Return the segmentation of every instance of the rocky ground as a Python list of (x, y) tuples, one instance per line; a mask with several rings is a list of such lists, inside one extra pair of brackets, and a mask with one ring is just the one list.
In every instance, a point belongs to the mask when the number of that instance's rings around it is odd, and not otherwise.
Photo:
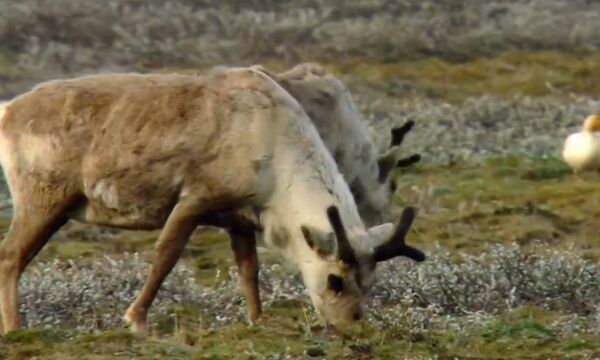
[[(0, 337), (0, 359), (111, 359), (115, 358), (166, 359), (295, 359), (309, 356), (346, 359), (403, 358), (489, 358), (590, 359), (600, 357), (600, 241), (595, 220), (600, 214), (600, 184), (596, 173), (574, 177), (558, 156), (564, 137), (579, 127), (584, 117), (600, 108), (599, 3), (585, 0), (445, 1), (269, 1), (176, 1), (0, 0), (0, 99), (8, 99), (42, 80), (108, 70), (194, 72), (216, 64), (261, 64), (280, 70), (304, 61), (320, 62), (347, 83), (378, 145), (385, 146), (390, 126), (414, 119), (416, 125), (403, 146), (406, 153), (422, 152), (422, 164), (397, 173), (396, 213), (406, 204), (418, 206), (419, 214), (408, 241), (425, 249), (431, 258), (419, 266), (401, 258), (381, 266), (367, 322), (343, 332), (323, 328), (313, 312), (297, 273), (261, 246), (261, 284), (266, 314), (258, 324), (247, 325), (227, 237), (216, 230), (197, 230), (181, 261), (169, 278), (151, 312), (152, 336), (143, 340), (122, 329), (121, 314), (140, 287), (157, 232), (121, 231), (70, 223), (53, 238), (23, 276), (21, 311), (30, 329)], [(1, 192), (0, 227), (5, 232), (10, 221), (10, 199), (5, 187)]]

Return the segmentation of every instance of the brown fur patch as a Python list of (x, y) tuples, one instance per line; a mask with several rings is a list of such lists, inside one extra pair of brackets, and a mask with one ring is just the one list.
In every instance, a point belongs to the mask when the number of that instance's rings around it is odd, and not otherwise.
[[(104, 74), (44, 83), (15, 99), (0, 126), (1, 133), (11, 141), (17, 166), (13, 171), (24, 174), (40, 171), (37, 164), (23, 159), (36, 156), (62, 180), (55, 182), (43, 179), (34, 184), (22, 184), (23, 189), (39, 188), (58, 189), (58, 182), (69, 179), (87, 199), (87, 221), (125, 227), (161, 227), (184, 187), (197, 196), (210, 196), (215, 203), (224, 204), (244, 201), (254, 195), (257, 178), (256, 158), (257, 144), (262, 142), (262, 132), (273, 127), (259, 124), (269, 121), (270, 111), (288, 94), (263, 75), (249, 70), (225, 70), (202, 76), (158, 74)], [(19, 145), (27, 139), (35, 139), (39, 143), (55, 147), (50, 155), (46, 149)], [(245, 136), (239, 129), (251, 132), (254, 126), (260, 132)], [(201, 168), (202, 176), (196, 176)]]

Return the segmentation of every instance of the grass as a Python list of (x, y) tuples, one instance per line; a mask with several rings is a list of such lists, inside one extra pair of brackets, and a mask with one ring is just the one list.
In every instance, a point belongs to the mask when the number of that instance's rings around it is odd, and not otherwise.
[[(568, 52), (546, 51), (509, 51), (493, 57), (485, 57), (471, 58), (463, 62), (457, 62), (431, 57), (381, 63), (358, 58), (348, 57), (342, 61), (333, 63), (325, 60), (321, 64), (337, 75), (348, 75), (355, 81), (368, 83), (389, 93), (396, 94), (398, 81), (408, 86), (409, 91), (403, 90), (401, 95), (435, 98), (459, 105), (467, 98), (483, 94), (497, 96), (511, 99), (520, 95), (536, 97), (550, 95), (565, 96), (571, 93), (590, 96), (600, 96), (600, 88), (595, 80), (600, 77), (600, 52), (589, 50)], [(13, 76), (18, 73), (13, 55), (0, 53), (0, 76)], [(145, 71), (164, 72), (198, 73), (205, 69), (206, 65), (195, 67), (157, 67)], [(285, 70), (291, 65), (278, 60), (262, 60), (261, 64), (275, 71)]]
[(539, 96), (572, 93), (600, 96), (600, 90), (595, 81), (600, 75), (600, 52), (594, 51), (564, 52), (542, 51), (513, 51), (501, 54), (495, 57), (486, 57), (471, 59), (464, 62), (452, 62), (434, 58), (388, 63), (380, 63), (366, 62), (362, 59), (349, 60), (342, 64), (324, 64), (332, 71), (342, 74), (350, 74), (356, 78), (379, 86), (390, 87), (394, 80), (408, 81), (415, 94), (438, 98), (454, 103), (461, 103), (466, 97), (485, 94), (511, 98), (518, 95)]
[(17, 65), (16, 55), (9, 53), (0, 51), (0, 76), (9, 78), (12, 76), (16, 76), (19, 72)]
[(437, 242), (444, 247), (472, 253), (480, 252), (485, 244), (516, 242), (525, 246), (539, 242), (561, 249), (578, 248), (586, 256), (596, 260), (600, 258), (600, 236), (595, 230), (594, 220), (600, 213), (600, 184), (597, 174), (572, 175), (569, 169), (558, 159), (535, 160), (513, 157), (486, 160), (483, 164), (442, 167), (420, 166), (399, 176), (399, 204), (420, 204), (421, 214), (417, 219), (415, 229), (409, 236), (409, 241), (421, 244), (431, 244)]
[(445, 332), (427, 331), (409, 334), (399, 328), (377, 329), (366, 325), (359, 327), (348, 333), (340, 333), (318, 327), (312, 327), (312, 334), (307, 334), (292, 318), (282, 318), (268, 312), (258, 325), (234, 324), (216, 331), (200, 331), (196, 329), (181, 329), (169, 335), (142, 337), (133, 335), (125, 330), (114, 330), (93, 334), (81, 334), (71, 330), (31, 330), (19, 331), (5, 336), (2, 340), (6, 345), (0, 354), (7, 359), (116, 359), (121, 358), (152, 359), (265, 359), (306, 358), (308, 354), (323, 354), (330, 359), (371, 359), (382, 358), (415, 359), (431, 357), (469, 359), (479, 358), (494, 359), (511, 359), (526, 358), (531, 359), (586, 358), (600, 355), (600, 343), (597, 338), (589, 335), (559, 336), (551, 326), (535, 319), (511, 319), (507, 315), (468, 332)]
[[(538, 240), (561, 249), (575, 246), (594, 259), (600, 258), (600, 237), (595, 230), (594, 219), (600, 216), (600, 175), (591, 173), (575, 176), (564, 163), (557, 158), (539, 159), (529, 159), (512, 156), (500, 158), (491, 158), (479, 164), (458, 164), (450, 166), (418, 165), (409, 170), (399, 171), (396, 175), (398, 184), (396, 213), (405, 205), (415, 205), (420, 209), (413, 231), (409, 234), (408, 241), (427, 247), (433, 247), (437, 243), (453, 251), (480, 252), (486, 244), (516, 242), (524, 246)], [(146, 251), (152, 248), (159, 232), (136, 232), (126, 231), (109, 240), (93, 241), (76, 236), (82, 231), (78, 229), (67, 238), (60, 236), (48, 244), (38, 257), (42, 259), (88, 257), (92, 258), (100, 254), (118, 254), (123, 252)], [(208, 286), (217, 273), (226, 274), (226, 269), (233, 264), (228, 238), (225, 234), (208, 229), (203, 230), (198, 229), (193, 235), (184, 253), (184, 258), (193, 263), (199, 278), (207, 281)], [(278, 257), (262, 252), (261, 256), (273, 260)], [(1, 221), (2, 226), (7, 227), (9, 222)]]
[[(354, 58), (350, 57), (335, 63), (324, 61), (319, 63), (334, 74), (350, 77), (354, 81), (370, 84), (386, 92), (395, 94), (398, 81), (408, 85), (409, 93), (402, 92), (402, 96), (429, 97), (459, 104), (469, 97), (480, 96), (484, 94), (511, 99), (519, 95), (537, 97), (550, 95), (565, 96), (571, 93), (590, 96), (600, 96), (600, 89), (595, 80), (600, 77), (600, 51), (583, 50), (571, 52), (541, 51), (509, 51), (493, 57), (478, 57), (461, 62), (457, 62), (431, 57), (389, 62), (371, 62), (362, 58)], [(192, 74), (203, 72), (203, 67), (196, 68), (163, 67), (152, 70), (159, 72), (176, 72)], [(283, 71), (289, 68), (289, 64), (273, 60), (264, 60), (260, 64), (274, 71)]]
[[(600, 355), (600, 338), (591, 334), (561, 333), (553, 322), (564, 315), (560, 310), (550, 311), (534, 306), (517, 308), (458, 331), (441, 330), (434, 328), (417, 332), (407, 330), (402, 324), (381, 328), (364, 323), (342, 332), (323, 328), (313, 315), (305, 313), (305, 304), (290, 299), (274, 302), (257, 324), (237, 322), (214, 329), (203, 310), (183, 305), (173, 306), (170, 316), (155, 318), (152, 335), (145, 339), (132, 335), (126, 330), (116, 329), (89, 334), (79, 333), (73, 329), (30, 329), (11, 333), (0, 338), (0, 359), (110, 359), (123, 358), (154, 359), (270, 359), (299, 358), (322, 354), (331, 359), (428, 358), (436, 355), (440, 358), (533, 359), (588, 358)], [(529, 159), (510, 157), (489, 159), (479, 164), (463, 164), (447, 167), (421, 165), (399, 174), (398, 204), (417, 204), (420, 210), (414, 230), (407, 240), (430, 250), (436, 243), (453, 252), (480, 253), (486, 244), (518, 242), (525, 245), (542, 242), (559, 251), (575, 248), (594, 261), (600, 258), (599, 238), (594, 223), (600, 211), (600, 184), (597, 173), (575, 176), (557, 159)], [(147, 252), (157, 234), (123, 232), (110, 241), (84, 240), (73, 237), (57, 237), (41, 254), (41, 258), (86, 256), (91, 260), (105, 253), (116, 254), (122, 250)], [(233, 262), (226, 236), (216, 232), (197, 231), (187, 249), (184, 261), (196, 268), (198, 282), (211, 287)], [(261, 251), (261, 261), (269, 263), (277, 257)]]

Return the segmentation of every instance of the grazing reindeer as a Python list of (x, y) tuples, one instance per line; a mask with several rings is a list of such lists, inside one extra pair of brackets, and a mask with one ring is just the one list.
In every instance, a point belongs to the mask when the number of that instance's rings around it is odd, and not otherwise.
[[(396, 152), (404, 137), (413, 127), (413, 122), (408, 122), (401, 127), (391, 129), (390, 149), (384, 154), (378, 157), (360, 113), (357, 109), (350, 93), (341, 81), (316, 64), (304, 63), (280, 74), (275, 74), (258, 65), (250, 68), (268, 75), (292, 95), (308, 114), (329, 151), (333, 156), (346, 181), (350, 186), (357, 203), (361, 217), (369, 226), (388, 212), (396, 186), (390, 175), (394, 166), (404, 167), (412, 165), (421, 158), (417, 154), (401, 160), (396, 160)], [(235, 256), (240, 272), (240, 280), (247, 306), (249, 320), (256, 320), (261, 312), (261, 306), (258, 282), (259, 263), (256, 252), (255, 232), (259, 231), (258, 219), (254, 218), (251, 212), (237, 212), (233, 214), (214, 214), (203, 219), (202, 223), (226, 228), (230, 235)], [(226, 67), (220, 66), (211, 70), (215, 73), (226, 70)]]
[[(383, 154), (377, 154), (376, 149), (368, 134), (368, 130), (354, 102), (351, 94), (345, 85), (332, 74), (327, 72), (319, 65), (312, 63), (302, 63), (280, 74), (274, 73), (259, 65), (251, 67), (268, 75), (292, 95), (309, 116), (329, 151), (334, 157), (340, 171), (348, 183), (359, 207), (360, 215), (368, 225), (381, 220), (388, 213), (396, 187), (394, 180), (390, 176), (394, 167), (408, 167), (420, 161), (420, 155), (416, 154), (397, 160), (398, 149), (407, 133), (413, 128), (415, 122), (409, 121), (399, 127), (392, 128), (390, 132), (391, 138), (389, 149)], [(224, 69), (224, 67), (216, 67), (215, 72)]]
[(265, 243), (279, 251), (299, 268), (315, 308), (335, 326), (361, 317), (361, 300), (372, 284), (375, 263), (404, 254), (418, 260), (424, 260), (422, 252), (405, 244), (404, 238), (415, 216), (413, 208), (406, 208), (397, 226), (389, 223), (369, 228), (364, 226), (349, 188), (310, 120), (296, 100), (267, 75), (251, 69), (231, 69), (202, 77), (176, 75), (105, 74), (45, 83), (18, 97), (2, 108), (0, 119), (0, 160), (13, 200), (14, 211), (11, 226), (0, 246), (0, 309), (4, 332), (19, 328), (18, 301), (18, 283), (21, 273), (54, 233), (69, 219), (102, 225), (133, 229), (161, 229), (149, 275), (140, 292), (125, 314), (125, 319), (135, 331), (145, 332), (147, 312), (162, 282), (177, 262), (190, 235), (201, 221), (212, 214), (250, 208), (259, 210)]
[(379, 155), (368, 135), (368, 130), (353, 100), (350, 92), (341, 81), (318, 65), (311, 63), (304, 63), (280, 74), (275, 74), (259, 66), (257, 68), (272, 77), (300, 103), (315, 125), (325, 144), (334, 158), (351, 189), (359, 206), (359, 212), (368, 224), (377, 221), (389, 211), (396, 185), (390, 175), (394, 167), (407, 167), (419, 161), (421, 155), (415, 154), (400, 160), (396, 158), (398, 148), (406, 135), (414, 127), (414, 122), (408, 121), (403, 126), (392, 128), (390, 146), (386, 153)]

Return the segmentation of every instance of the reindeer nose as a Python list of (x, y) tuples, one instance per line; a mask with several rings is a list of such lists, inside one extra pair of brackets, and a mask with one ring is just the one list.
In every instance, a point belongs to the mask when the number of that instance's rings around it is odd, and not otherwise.
[(355, 312), (353, 316), (353, 320), (356, 321), (360, 320), (362, 317), (362, 315), (360, 311), (356, 311), (358, 312)]

